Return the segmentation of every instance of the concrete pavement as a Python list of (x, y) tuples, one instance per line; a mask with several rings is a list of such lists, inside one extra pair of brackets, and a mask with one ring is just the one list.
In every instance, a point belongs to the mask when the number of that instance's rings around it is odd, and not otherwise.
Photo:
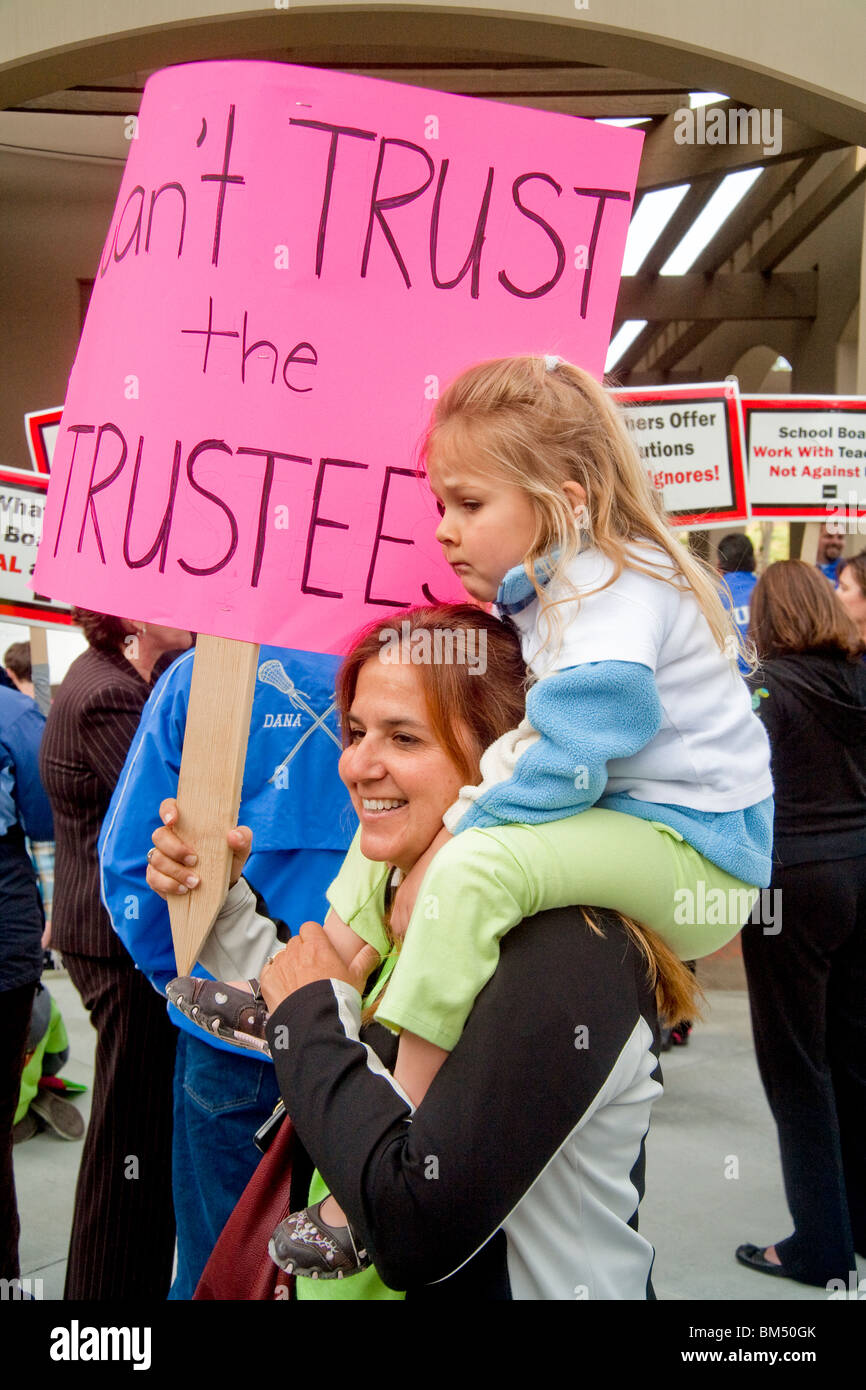
[[(641, 1230), (657, 1249), (653, 1280), (659, 1300), (786, 1301), (826, 1301), (825, 1291), (755, 1273), (735, 1263), (734, 1247), (745, 1241), (766, 1245), (790, 1233), (790, 1222), (782, 1188), (775, 1129), (761, 1087), (754, 1058), (742, 966), (735, 948), (730, 948), (698, 968), (709, 998), (706, 1018), (693, 1029), (689, 1045), (663, 1055), (665, 1094), (655, 1107), (647, 1147), (646, 1195), (641, 1210)], [(41, 1279), (44, 1299), (62, 1298), (68, 1237), (81, 1143), (64, 1142), (45, 1132), (15, 1148), (15, 1165), (21, 1226), (21, 1275)], [(71, 981), (63, 974), (45, 977), (62, 1011), (71, 1042), (71, 1058), (63, 1074), (92, 1086), (95, 1035)], [(89, 1092), (76, 1103), (85, 1115), (89, 1107)], [(860, 1277), (866, 1276), (866, 1262), (861, 1262)]]

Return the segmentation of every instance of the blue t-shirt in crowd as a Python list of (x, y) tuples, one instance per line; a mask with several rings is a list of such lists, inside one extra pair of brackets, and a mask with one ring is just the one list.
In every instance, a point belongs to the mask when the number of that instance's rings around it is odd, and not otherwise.
[(823, 563), (816, 566), (835, 587), (838, 576), (837, 572), (840, 561), (842, 557), (840, 555), (836, 560)]
[[(732, 612), (733, 619), (743, 639), (747, 637), (750, 615), (750, 605), (752, 593), (758, 580), (755, 572), (731, 571), (722, 576), (730, 592), (731, 603), (724, 586), (721, 590), (721, 597), (725, 608)], [(748, 668), (740, 657), (737, 662), (742, 675), (747, 674)]]

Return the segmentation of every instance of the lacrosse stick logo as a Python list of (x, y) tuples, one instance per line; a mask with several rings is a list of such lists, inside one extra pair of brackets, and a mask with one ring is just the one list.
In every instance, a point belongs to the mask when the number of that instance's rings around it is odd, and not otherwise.
[(281, 773), (290, 763), (304, 743), (317, 728), (321, 728), (342, 753), (342, 743), (325, 722), (330, 713), (334, 710), (336, 701), (332, 702), (322, 714), (318, 715), (308, 703), (304, 692), (299, 690), (285, 670), (280, 659), (270, 659), (260, 666), (257, 673), (257, 678), (264, 683), (272, 686), (287, 696), (290, 703), (294, 709), (303, 711), (308, 714), (312, 721), (311, 725), (298, 740), (288, 755), (276, 769), (269, 782), (275, 782)]

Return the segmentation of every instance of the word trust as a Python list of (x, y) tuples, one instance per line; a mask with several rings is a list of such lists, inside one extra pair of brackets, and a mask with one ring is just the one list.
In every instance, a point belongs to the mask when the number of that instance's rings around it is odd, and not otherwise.
[(763, 935), (776, 935), (781, 931), (782, 921), (781, 890), (746, 888), (735, 889), (707, 888), (706, 883), (700, 879), (696, 891), (684, 888), (674, 892), (674, 921), (680, 925), (730, 925), (737, 928), (749, 920), (756, 924), (763, 924)]
[(411, 623), (403, 619), (399, 633), (394, 627), (380, 630), (379, 639), (382, 644), (379, 657), (384, 664), (449, 665), (466, 665), (471, 675), (484, 675), (487, 668), (487, 633), (483, 630), (456, 628), (411, 631)]
[(151, 1365), (151, 1327), (108, 1327), (80, 1326), (78, 1320), (73, 1319), (69, 1327), (55, 1327), (51, 1333), (50, 1358), (56, 1361), (132, 1361), (134, 1370), (148, 1370)]
[(776, 156), (781, 152), (782, 142), (781, 122), (782, 112), (780, 108), (727, 108), (699, 107), (694, 109), (680, 108), (674, 112), (674, 141), (679, 144), (736, 145), (761, 144), (764, 156)]

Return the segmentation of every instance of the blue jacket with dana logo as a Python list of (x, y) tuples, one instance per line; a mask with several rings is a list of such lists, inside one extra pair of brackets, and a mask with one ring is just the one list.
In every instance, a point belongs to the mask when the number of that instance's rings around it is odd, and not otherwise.
[[(341, 748), (334, 693), (339, 657), (261, 646), (238, 819), (253, 830), (253, 850), (244, 872), (268, 902), (271, 912), (285, 920), (293, 931), (306, 919), (322, 921), (327, 909), (325, 889), (336, 875), (358, 822), (336, 768)], [(99, 842), (101, 895), (115, 930), (139, 967), (160, 993), (177, 972), (166, 903), (146, 886), (146, 858), (162, 799), (176, 795), (194, 655), (192, 650), (179, 657), (157, 682), (146, 705), (103, 824)], [(206, 1036), (171, 1006), (172, 1021), (202, 1040)], [(258, 1058), (209, 1036), (212, 1046)], [(195, 974), (207, 974), (197, 965)]]
[[(751, 597), (757, 582), (757, 576), (754, 572), (738, 571), (730, 571), (722, 575), (723, 584), (720, 588), (720, 596), (726, 609), (732, 612), (732, 617), (743, 639), (747, 639), (750, 617)], [(746, 675), (749, 669), (742, 659), (738, 657), (738, 667), (742, 675)], [(733, 603), (729, 601), (728, 590)]]

